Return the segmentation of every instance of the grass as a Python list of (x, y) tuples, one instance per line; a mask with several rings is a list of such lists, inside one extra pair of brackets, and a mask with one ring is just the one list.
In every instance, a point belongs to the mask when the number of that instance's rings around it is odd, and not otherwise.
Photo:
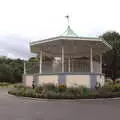
[(6, 82), (0, 82), (0, 88), (14, 88), (15, 86), (20, 85), (20, 83), (18, 84), (19, 83), (15, 84)]

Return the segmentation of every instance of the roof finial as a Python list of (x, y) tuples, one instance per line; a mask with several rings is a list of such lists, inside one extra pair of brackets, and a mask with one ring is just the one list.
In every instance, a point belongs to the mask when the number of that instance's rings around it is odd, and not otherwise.
[(76, 33), (74, 33), (74, 32), (70, 27), (69, 15), (66, 15), (65, 17), (67, 20), (68, 24), (67, 28), (63, 34), (60, 35), (63, 36), (68, 36), (71, 37), (69, 36), (73, 37), (77, 37)]
[(64, 16), (66, 17), (68, 24), (68, 28), (70, 24), (69, 21), (70, 23), (69, 19), (69, 15)]

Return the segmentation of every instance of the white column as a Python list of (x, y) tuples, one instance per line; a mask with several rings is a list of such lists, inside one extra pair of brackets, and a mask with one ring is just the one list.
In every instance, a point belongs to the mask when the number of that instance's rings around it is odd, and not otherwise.
[(24, 74), (26, 74), (26, 62), (24, 60)]
[(62, 58), (62, 72), (64, 72), (64, 46), (62, 46), (62, 56), (61, 54)]
[(41, 75), (42, 71), (42, 49), (40, 52), (40, 65), (39, 72)]
[(93, 72), (93, 50), (94, 49), (90, 48), (90, 72)]
[(70, 57), (68, 57), (68, 72), (71, 72), (71, 68)]
[(100, 55), (100, 73), (102, 73), (102, 55)]

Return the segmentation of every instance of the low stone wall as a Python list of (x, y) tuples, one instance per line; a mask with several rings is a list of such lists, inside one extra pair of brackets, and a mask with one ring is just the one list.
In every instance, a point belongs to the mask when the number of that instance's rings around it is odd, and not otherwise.
[(37, 84), (38, 83), (37, 85), (39, 86), (40, 85), (47, 84), (51, 84), (58, 85), (58, 75), (41, 75), (39, 76), (37, 82), (38, 80)]
[(32, 87), (33, 80), (33, 78), (34, 80), (33, 75), (32, 75), (26, 74), (28, 75), (23, 75), (23, 84), (27, 87)]
[(68, 87), (86, 86), (86, 87), (91, 88), (95, 88), (97, 82), (98, 83), (102, 86), (104, 85), (104, 75), (100, 74), (88, 73), (58, 73), (54, 74), (43, 74), (39, 75), (41, 74), (29, 75), (24, 75), (23, 80), (24, 85), (28, 87), (32, 87), (33, 80), (34, 80), (36, 85), (39, 86), (45, 84), (63, 85), (66, 85)]
[(85, 86), (89, 88), (92, 87), (90, 85), (90, 81), (89, 77), (91, 76), (87, 75), (66, 75), (66, 83), (67, 87), (74, 87), (81, 86), (79, 85)]

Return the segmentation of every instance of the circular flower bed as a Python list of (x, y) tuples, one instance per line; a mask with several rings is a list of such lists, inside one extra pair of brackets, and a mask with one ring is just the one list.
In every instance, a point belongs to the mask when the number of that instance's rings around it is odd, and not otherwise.
[(74, 88), (65, 88), (67, 87), (63, 85), (57, 86), (55, 86), (51, 84), (47, 85), (45, 85), (37, 87), (35, 87), (35, 89), (30, 88), (22, 86), (23, 85), (19, 86), (14, 86), (16, 87), (8, 92), (8, 93), (13, 95), (20, 96), (28, 97), (39, 98), (56, 99), (88, 99), (105, 98), (109, 98), (120, 97), (120, 84), (115, 84), (107, 85), (102, 88), (98, 88), (97, 90), (95, 89), (92, 90), (87, 88), (83, 86), (78, 87)]

